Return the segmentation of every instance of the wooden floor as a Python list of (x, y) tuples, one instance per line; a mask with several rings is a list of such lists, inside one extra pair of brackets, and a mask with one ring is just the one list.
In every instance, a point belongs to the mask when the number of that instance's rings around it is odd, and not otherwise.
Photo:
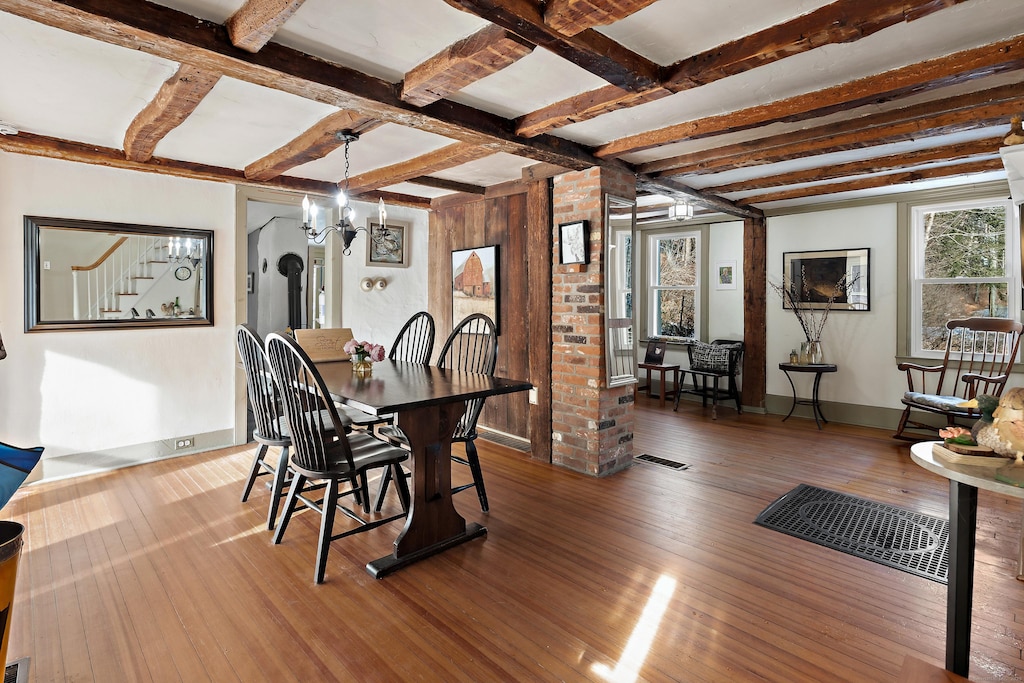
[[(28, 655), (33, 681), (559, 681), (895, 681), (906, 654), (933, 663), (943, 663), (945, 586), (756, 526), (751, 520), (774, 499), (803, 482), (946, 517), (947, 483), (911, 463), (908, 447), (878, 431), (831, 424), (819, 433), (812, 421), (719, 411), (719, 420), (692, 403), (676, 412), (640, 397), (634, 451), (686, 462), (691, 468), (679, 472), (646, 463), (601, 480), (536, 463), (513, 451), (481, 444), (492, 512), (481, 515), (472, 492), (460, 494), (456, 503), (467, 519), (485, 522), (489, 535), (376, 582), (363, 566), (389, 550), (397, 524), (334, 543), (324, 586), (312, 585), (316, 520), (305, 514), (295, 519), (281, 546), (272, 546), (263, 525), (268, 493), (260, 487), (244, 505), (238, 499), (251, 451), (248, 447), (202, 454), (22, 489), (3, 515), (26, 524), (8, 661)], [(976, 681), (1020, 680), (1024, 585), (1015, 580), (1021, 503), (981, 491), (971, 678)]]

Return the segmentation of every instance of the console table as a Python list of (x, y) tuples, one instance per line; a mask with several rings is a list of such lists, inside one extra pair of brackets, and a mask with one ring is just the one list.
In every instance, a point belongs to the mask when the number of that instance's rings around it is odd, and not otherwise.
[[(804, 364), (780, 363), (779, 367), (785, 374), (791, 386), (793, 394), (793, 403), (788, 414), (781, 421), (787, 420), (792, 414), (797, 405), (810, 405), (818, 429), (822, 429), (822, 423), (828, 422), (822, 413), (819, 398), (819, 387), (822, 375), (826, 373), (833, 373), (837, 371), (837, 366), (833, 364)], [(797, 392), (791, 376), (791, 372), (804, 373), (815, 373), (811, 400), (803, 399), (798, 399)]]

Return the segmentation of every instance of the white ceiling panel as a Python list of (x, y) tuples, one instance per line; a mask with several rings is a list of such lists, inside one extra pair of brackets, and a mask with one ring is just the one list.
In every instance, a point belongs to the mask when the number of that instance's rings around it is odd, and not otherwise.
[(151, 100), (163, 82), (177, 70), (178, 64), (144, 53), (114, 46), (48, 27), (0, 12), (0, 64), (5, 65), (0, 92), (0, 119), (24, 131), (118, 149), (122, 149), (125, 131), (137, 113)]
[(281, 147), (323, 118), (337, 111), (336, 107), (223, 76), (184, 124), (169, 133), (156, 147), (155, 155), (239, 169)]
[(522, 179), (522, 168), (538, 163), (532, 160), (505, 153), (497, 153), (475, 161), (463, 164), (441, 172), (432, 173), (433, 176), (457, 182), (486, 187), (495, 184)]
[(632, 50), (659, 64), (668, 65), (731, 41), (740, 35), (748, 35), (807, 13), (831, 2), (831, 0), (720, 0), (713, 2), (695, 2), (691, 0), (661, 0), (614, 24), (596, 29)]

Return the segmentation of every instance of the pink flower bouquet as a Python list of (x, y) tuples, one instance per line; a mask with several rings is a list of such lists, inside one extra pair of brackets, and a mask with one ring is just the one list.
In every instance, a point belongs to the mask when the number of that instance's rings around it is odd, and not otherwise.
[(365, 341), (358, 341), (354, 339), (347, 342), (343, 348), (345, 352), (354, 357), (359, 361), (363, 361), (368, 359), (373, 362), (378, 362), (383, 360), (385, 356), (385, 351), (384, 346)]

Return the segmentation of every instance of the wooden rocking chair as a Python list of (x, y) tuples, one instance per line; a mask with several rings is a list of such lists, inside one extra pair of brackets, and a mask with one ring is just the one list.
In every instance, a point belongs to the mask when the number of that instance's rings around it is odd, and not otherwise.
[[(979, 411), (959, 405), (979, 395), (1000, 396), (1016, 360), (1022, 327), (1020, 322), (1009, 319), (986, 317), (950, 320), (946, 325), (948, 332), (944, 357), (941, 365), (925, 366), (912, 363), (899, 363), (897, 368), (907, 374), (908, 390), (901, 399), (905, 407), (894, 438), (913, 440), (936, 437), (937, 425), (910, 420), (911, 411), (915, 410), (945, 416), (947, 426), (957, 425), (956, 419), (973, 420), (979, 417)], [(907, 429), (926, 430), (927, 436), (905, 435)], [(950, 390), (944, 394), (944, 382)]]

